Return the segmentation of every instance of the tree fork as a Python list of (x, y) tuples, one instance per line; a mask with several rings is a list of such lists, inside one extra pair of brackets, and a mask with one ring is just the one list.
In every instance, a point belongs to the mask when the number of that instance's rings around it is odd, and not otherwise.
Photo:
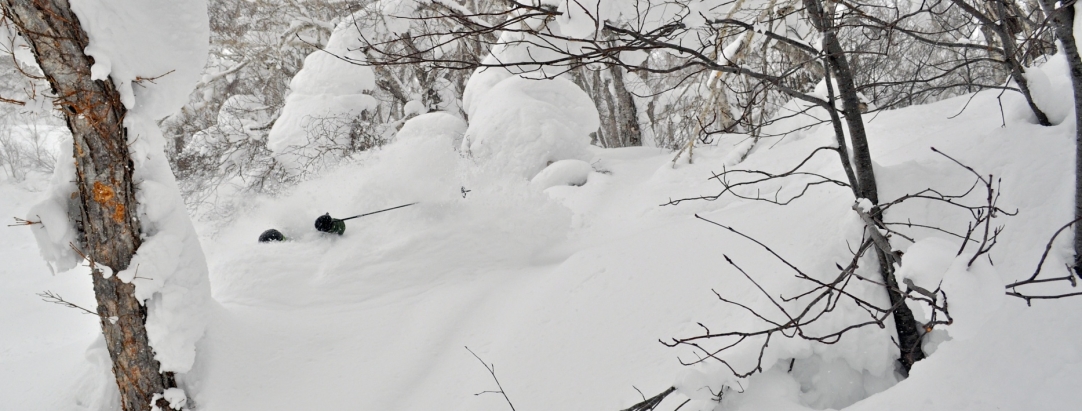
[[(144, 411), (150, 409), (152, 396), (176, 385), (172, 372), (160, 373), (160, 366), (149, 343), (145, 326), (146, 308), (134, 297), (135, 285), (122, 282), (114, 274), (106, 278), (104, 268), (116, 273), (128, 268), (133, 255), (140, 245), (140, 222), (134, 214), (136, 206), (133, 170), (123, 122), (126, 110), (112, 81), (96, 81), (91, 79), (92, 58), (83, 53), (90, 40), (66, 0), (0, 0), (5, 17), (12, 22), (29, 44), (56, 97), (54, 105), (63, 112), (73, 139), (78, 189), (77, 223), (82, 233), (80, 248), (90, 261), (98, 314), (120, 392), (122, 408), (126, 411)], [(168, 407), (164, 399), (157, 403), (159, 408)]]

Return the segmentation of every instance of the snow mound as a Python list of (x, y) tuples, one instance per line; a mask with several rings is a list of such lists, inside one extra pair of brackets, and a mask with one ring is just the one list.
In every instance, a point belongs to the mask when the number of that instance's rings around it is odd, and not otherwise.
[(581, 160), (570, 159), (557, 161), (551, 164), (531, 179), (530, 186), (536, 189), (541, 190), (560, 185), (581, 186), (587, 182), (590, 173), (594, 171), (590, 164)]
[[(1073, 115), (1074, 105), (1071, 81), (1071, 77), (1066, 57), (1061, 52), (1047, 58), (1049, 59), (1039, 66), (1026, 67), (1023, 74), (1029, 86), (1034, 102), (1045, 114), (1052, 125), (1058, 125), (1069, 119)], [(1002, 99), (1004, 104), (1005, 121), (1023, 121), (1033, 124), (1037, 123), (1036, 117), (1021, 93), (1015, 91), (1004, 94)], [(1007, 84), (1012, 87), (1017, 87), (1012, 77)]]
[(418, 139), (425, 140), (431, 140), (446, 136), (451, 138), (453, 147), (459, 147), (467, 128), (467, 123), (461, 118), (445, 112), (434, 112), (419, 115), (405, 122), (396, 136), (396, 140), (400, 142)]
[(959, 340), (971, 339), (982, 332), (986, 323), (990, 320), (1006, 299), (1004, 292), (1004, 283), (987, 258), (977, 258), (971, 266), (966, 267), (973, 254), (965, 253), (954, 260), (944, 277), (942, 287), (947, 296), (949, 311), (954, 323), (946, 329), (952, 338)]
[(404, 105), (403, 110), (405, 116), (414, 116), (426, 113), (428, 112), (428, 108), (424, 104), (422, 101), (414, 99), (409, 101)]
[(1043, 65), (1026, 68), (1025, 74), (1030, 86), (1035, 102), (1046, 114), (1052, 124), (1060, 124), (1073, 115), (1074, 103), (1071, 93), (1066, 93), (1061, 91), (1072, 89), (1069, 70), (1066, 57), (1061, 52), (1049, 58)]
[(150, 343), (163, 370), (184, 373), (190, 370), (195, 360), (195, 345), (202, 336), (209, 317), (209, 308), (212, 303), (206, 260), (197, 235), (188, 215), (175, 180), (164, 152), (165, 139), (154, 122), (141, 117), (128, 117), (125, 121), (130, 140), (136, 142), (133, 155), (136, 165), (132, 178), (139, 184), (136, 194), (139, 218), (142, 225), (143, 242), (126, 270), (117, 274), (121, 280), (134, 283), (136, 297), (144, 301), (147, 311), (146, 326)]
[(958, 245), (950, 241), (936, 237), (930, 237), (918, 241), (909, 247), (903, 256), (901, 268), (896, 271), (895, 275), (900, 286), (910, 281), (916, 285), (928, 290), (934, 290), (940, 286), (944, 275), (951, 266), (956, 256)]
[(566, 159), (589, 159), (589, 134), (596, 131), (600, 124), (599, 115), (590, 97), (571, 81), (561, 78), (546, 80), (531, 80), (516, 75), (499, 82), (470, 106), (473, 111), (463, 145), (474, 158), (506, 172), (527, 178), (536, 174), (550, 162)]

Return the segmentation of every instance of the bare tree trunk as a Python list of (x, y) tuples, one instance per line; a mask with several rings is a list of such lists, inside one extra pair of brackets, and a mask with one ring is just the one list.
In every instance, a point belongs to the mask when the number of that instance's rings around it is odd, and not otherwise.
[[(837, 29), (833, 24), (832, 12), (824, 10), (822, 0), (803, 0), (811, 21), (816, 28), (823, 36), (822, 45), (827, 65), (836, 78), (839, 95), (843, 104), (842, 113), (844, 117), (852, 145), (853, 168), (858, 186), (855, 190), (859, 197), (867, 199), (874, 205), (878, 204), (877, 186), (874, 175), (866, 131), (864, 126), (853, 75), (844, 51), (837, 36)], [(899, 361), (907, 374), (915, 362), (925, 358), (920, 342), (921, 335), (915, 318), (905, 302), (905, 296), (901, 291), (894, 275), (895, 256), (889, 251), (876, 246), (876, 250), (880, 270), (893, 311), (900, 354)], [(872, 211), (873, 225), (881, 225), (878, 207), (874, 206)], [(834, 86), (828, 83), (828, 90)], [(828, 110), (836, 110), (832, 105)]]
[(848, 61), (838, 39), (836, 29), (833, 25), (832, 19), (823, 8), (821, 0), (804, 0), (812, 22), (823, 35), (822, 45), (828, 67), (834, 73), (840, 98), (843, 104), (842, 110), (853, 147), (852, 155), (853, 163), (859, 186), (857, 191), (861, 197), (869, 200), (874, 204), (878, 204), (878, 194), (865, 130), (854, 80)]
[(593, 82), (592, 96), (600, 114), (601, 129), (598, 134), (602, 143), (602, 147), (609, 148), (618, 147), (620, 138), (616, 108), (611, 94), (609, 90), (610, 80), (606, 78), (601, 70), (591, 70)]
[[(146, 309), (134, 296), (134, 284), (121, 282), (115, 275), (105, 278), (104, 269), (115, 273), (126, 269), (140, 243), (140, 223), (135, 214), (136, 204), (131, 163), (123, 121), (126, 111), (112, 82), (92, 80), (90, 69), (94, 61), (83, 53), (89, 42), (67, 0), (1, 0), (4, 14), (13, 22), (31, 46), (39, 64), (57, 96), (54, 104), (64, 113), (68, 127), (73, 135), (78, 191), (78, 225), (84, 235), (79, 246), (91, 262), (97, 309), (121, 396), (122, 408), (127, 411), (145, 411), (150, 409), (152, 396), (176, 385), (172, 373), (159, 373), (159, 365), (149, 344), (145, 327)], [(158, 407), (169, 406), (162, 399)]]
[[(1073, 30), (1075, 15), (1074, 2), (1056, 9), (1056, 3), (1051, 0), (1040, 0), (1041, 7), (1046, 15), (1052, 18), (1052, 24), (1056, 37), (1061, 41), (1068, 63), (1072, 84), (1075, 108), (1076, 169), (1075, 218), (1082, 218), (1082, 60), (1080, 56)], [(1077, 224), (1075, 228), (1074, 247), (1075, 256), (1073, 265), (1076, 275), (1082, 278), (1082, 232)]]
[(615, 95), (616, 116), (615, 120), (620, 134), (620, 138), (621, 146), (642, 146), (642, 135), (638, 119), (638, 114), (632, 94), (627, 89), (623, 77), (623, 68), (613, 65), (610, 69), (612, 74), (613, 82), (613, 91)]
[(616, 66), (595, 70), (583, 66), (571, 70), (571, 78), (581, 89), (589, 95), (595, 104), (600, 116), (600, 123), (599, 128), (595, 133), (595, 142), (598, 146), (608, 148), (635, 146), (641, 146), (642, 133), (638, 121), (638, 113), (631, 93), (627, 90), (623, 77), (622, 68)]

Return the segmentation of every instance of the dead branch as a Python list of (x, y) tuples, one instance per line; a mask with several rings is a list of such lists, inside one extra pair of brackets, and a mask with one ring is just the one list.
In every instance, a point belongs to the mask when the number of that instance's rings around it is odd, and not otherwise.
[(42, 224), (41, 220), (39, 215), (39, 220), (37, 221), (28, 220), (16, 217), (13, 217), (16, 223), (7, 225), (8, 227), (29, 226), (29, 225)]
[(58, 294), (48, 290), (37, 294), (45, 302), (56, 304), (66, 307), (76, 309), (86, 314), (97, 316), (100, 315), (96, 312), (90, 310), (68, 301)]
[[(727, 194), (742, 199), (767, 202), (778, 205), (786, 205), (808, 193), (811, 187), (824, 184), (831, 184), (844, 187), (849, 187), (848, 183), (815, 173), (801, 170), (818, 153), (824, 151), (838, 151), (833, 147), (819, 147), (813, 151), (795, 166), (788, 170), (777, 174), (758, 170), (726, 170), (720, 173), (713, 173), (709, 180), (717, 180), (723, 187), (722, 191), (714, 195), (675, 199), (671, 199), (661, 206), (677, 205), (685, 201), (700, 200), (713, 201)], [(813, 181), (805, 183), (798, 193), (782, 198), (780, 188), (774, 192), (772, 197), (765, 197), (757, 188), (755, 195), (745, 195), (738, 193), (735, 189), (746, 186), (753, 186), (770, 181), (784, 179), (790, 177), (812, 177)], [(752, 180), (737, 182), (729, 181), (734, 176), (751, 176)]]
[(508, 404), (512, 411), (516, 410), (503, 388), (494, 371), (494, 364), (485, 363), (482, 359), (468, 347), (464, 347), (468, 351), (483, 365), (490, 374), (498, 387), (498, 390), (494, 391), (482, 391), (473, 395), (477, 396), (488, 393), (496, 393), (502, 395)]
[[(964, 234), (925, 224), (915, 225), (948, 233), (963, 239), (962, 252), (968, 243), (978, 244), (974, 257), (968, 257), (971, 263), (979, 256), (988, 254), (997, 242), (1002, 226), (992, 226), (992, 220), (1002, 215), (1013, 215), (1017, 213), (1004, 211), (998, 205), (1000, 182), (991, 176), (984, 176), (953, 158), (936, 151), (973, 174), (976, 178), (973, 184), (958, 194), (945, 193), (930, 188), (866, 209), (855, 203), (852, 208), (866, 225), (860, 243), (846, 266), (837, 265), (838, 273), (828, 280), (820, 280), (801, 269), (763, 242), (732, 227), (695, 215), (699, 219), (727, 230), (757, 245), (794, 272), (797, 279), (808, 282), (812, 288), (791, 297), (773, 295), (752, 276), (725, 254), (725, 261), (756, 287), (780, 313), (771, 315), (712, 291), (719, 300), (751, 314), (762, 321), (763, 326), (755, 329), (715, 332), (700, 323), (704, 331), (701, 335), (662, 341), (667, 346), (688, 345), (695, 349), (697, 360), (683, 362), (688, 365), (710, 360), (721, 362), (738, 377), (744, 378), (762, 370), (762, 359), (771, 339), (776, 335), (833, 345), (848, 332), (870, 326), (885, 328), (887, 319), (904, 308), (907, 300), (921, 302), (931, 308), (930, 321), (919, 326), (927, 332), (940, 325), (949, 325), (954, 322), (949, 313), (946, 293), (938, 287), (933, 290), (909, 283), (906, 292), (902, 292), (893, 276), (893, 268), (901, 263), (900, 254), (890, 245), (890, 238), (895, 235), (914, 242), (913, 238), (896, 231), (882, 221), (883, 212), (906, 201), (919, 199), (936, 202), (968, 211), (971, 219)], [(806, 329), (844, 304), (868, 313), (866, 318), (824, 333), (809, 333)], [(720, 355), (741, 344), (758, 344), (759, 358), (750, 369), (738, 370)], [(854, 281), (871, 283), (896, 292), (888, 306), (881, 306), (851, 292), (847, 289)], [(876, 250), (882, 264), (891, 267), (881, 281), (869, 279), (857, 273), (860, 261), (870, 250)], [(761, 177), (750, 182), (754, 184), (795, 174), (809, 160), (811, 155), (798, 166), (782, 174), (758, 173)], [(985, 190), (984, 202), (979, 205), (970, 205), (966, 200), (978, 187)], [(749, 199), (783, 204), (786, 202), (760, 196)], [(722, 341), (720, 348), (708, 346), (705, 342), (714, 339)], [(726, 187), (735, 187), (737, 183), (727, 183)], [(727, 193), (740, 198), (730, 190), (718, 195)], [(915, 226), (911, 220), (903, 225)], [(724, 180), (720, 175), (714, 178)]]
[(149, 82), (156, 85), (155, 80), (159, 79), (175, 72), (175, 69), (160, 75), (152, 77), (145, 77), (137, 76), (132, 82), (136, 84), (140, 84), (145, 81), (145, 82)]
[[(833, 344), (839, 341), (845, 333), (869, 326), (884, 328), (886, 319), (900, 306), (880, 307), (850, 292), (846, 289), (853, 280), (862, 281), (862, 277), (855, 274), (860, 260), (872, 246), (872, 240), (865, 239), (846, 267), (838, 266), (840, 272), (831, 281), (820, 281), (808, 275), (765, 244), (731, 227), (697, 216), (696, 217), (719, 227), (724, 228), (751, 241), (765, 250), (796, 273), (796, 277), (814, 284), (812, 289), (794, 297), (775, 296), (759, 284), (755, 279), (728, 256), (724, 255), (725, 260), (757, 288), (783, 314), (784, 320), (773, 320), (767, 315), (734, 300), (724, 297), (714, 289), (714, 294), (721, 301), (751, 313), (768, 325), (760, 329), (714, 332), (701, 323), (704, 333), (696, 336), (672, 339), (661, 343), (671, 347), (686, 345), (694, 348), (699, 356), (695, 361), (682, 361), (686, 366), (712, 359), (728, 367), (738, 377), (743, 378), (762, 371), (762, 362), (771, 338), (776, 334), (789, 338), (799, 338), (825, 344)], [(815, 334), (804, 331), (806, 327), (834, 311), (843, 300), (869, 313), (868, 319), (824, 334)], [(741, 344), (753, 342), (759, 346), (757, 362), (748, 370), (738, 370), (727, 360), (719, 356), (724, 352)], [(707, 347), (704, 342), (713, 339), (732, 341), (718, 348)], [(800, 301), (795, 309), (787, 309), (781, 302), (792, 303)]]
[(653, 411), (664, 399), (675, 391), (675, 387), (670, 387), (662, 392), (639, 403), (632, 405), (632, 406), (620, 411)]
[(1034, 272), (1031, 276), (1023, 280), (1016, 281), (1010, 284), (1006, 285), (1007, 295), (1024, 299), (1027, 305), (1031, 305), (1032, 300), (1039, 299), (1056, 299), (1074, 296), (1082, 295), (1082, 292), (1076, 292), (1047, 295), (1029, 295), (1018, 291), (1017, 287), (1042, 283), (1050, 283), (1066, 281), (1074, 288), (1078, 286), (1078, 281), (1075, 275), (1082, 275), (1076, 272), (1068, 265), (1066, 275), (1060, 277), (1046, 278), (1038, 278), (1042, 272), (1043, 266), (1052, 248), (1053, 244), (1059, 235), (1066, 230), (1082, 220), (1081, 216), (1064, 225), (1055, 231), (1047, 243)]

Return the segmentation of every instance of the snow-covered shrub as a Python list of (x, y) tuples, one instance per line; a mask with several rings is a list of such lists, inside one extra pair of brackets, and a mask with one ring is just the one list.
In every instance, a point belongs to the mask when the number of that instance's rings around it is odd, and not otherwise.
[[(331, 34), (324, 49), (311, 54), (305, 60), (304, 66), (290, 82), (290, 94), (268, 137), (268, 147), (287, 168), (296, 173), (315, 171), (357, 152), (380, 146), (392, 137), (405, 119), (434, 110), (458, 114), (457, 86), (437, 69), (419, 65), (411, 67), (379, 67), (375, 70), (366, 64), (370, 50), (365, 43), (407, 35), (411, 31), (424, 30), (425, 25), (411, 18), (426, 11), (421, 3), (410, 1), (372, 2), (342, 20)], [(411, 47), (433, 48), (447, 57), (459, 52), (459, 42), (446, 42), (436, 45), (434, 39), (419, 35)]]
[(365, 56), (359, 49), (360, 41), (352, 19), (348, 19), (336, 27), (323, 51), (314, 52), (305, 59), (304, 68), (300, 70), (290, 83), (290, 93), (268, 137), (267, 146), (288, 169), (299, 173), (311, 167), (319, 168), (327, 161), (332, 161), (341, 155), (325, 158), (329, 154), (336, 153), (340, 147), (349, 147), (349, 125), (357, 119), (365, 120), (365, 112), (374, 110), (379, 103), (371, 93), (375, 86), (374, 74), (371, 68), (357, 64), (365, 61)]
[(300, 69), (305, 56), (323, 46), (341, 12), (336, 2), (293, 0), (225, 0), (208, 3), (211, 30), (210, 53), (201, 79), (184, 108), (162, 121), (161, 126), (167, 138), (167, 152), (187, 206), (202, 217), (231, 216), (238, 204), (233, 194), (253, 192), (273, 193), (292, 180), (266, 147), (267, 135), (284, 104), (289, 82)]
[(253, 95), (237, 95), (226, 100), (218, 114), (216, 123), (211, 127), (194, 134), (176, 160), (178, 180), (187, 205), (201, 214), (227, 218), (235, 209), (234, 194), (249, 192), (274, 192), (284, 183), (289, 182), (289, 177), (266, 147), (266, 125), (271, 114), (270, 108)]
[(0, 53), (13, 46), (20, 52), (6, 58), (0, 58), (0, 96), (11, 101), (0, 103), (0, 162), (1, 176), (18, 181), (23, 180), (30, 172), (51, 173), (57, 158), (57, 145), (68, 133), (63, 123), (51, 110), (51, 100), (46, 98), (40, 91), (48, 88), (48, 83), (42, 78), (31, 78), (24, 76), (21, 72), (38, 73), (32, 56), (25, 55), (28, 48), (20, 37), (8, 38), (16, 44), (8, 44), (4, 42), (8, 22), (4, 21), (0, 23)]
[(589, 160), (589, 134), (597, 130), (599, 123), (598, 113), (592, 101), (580, 88), (570, 81), (559, 77), (546, 80), (538, 80), (512, 76), (497, 83), (486, 92), (474, 98), (469, 107), (471, 113), (470, 124), (463, 141), (463, 149), (476, 159), (489, 165), (526, 178), (531, 178), (551, 162), (567, 159)]

